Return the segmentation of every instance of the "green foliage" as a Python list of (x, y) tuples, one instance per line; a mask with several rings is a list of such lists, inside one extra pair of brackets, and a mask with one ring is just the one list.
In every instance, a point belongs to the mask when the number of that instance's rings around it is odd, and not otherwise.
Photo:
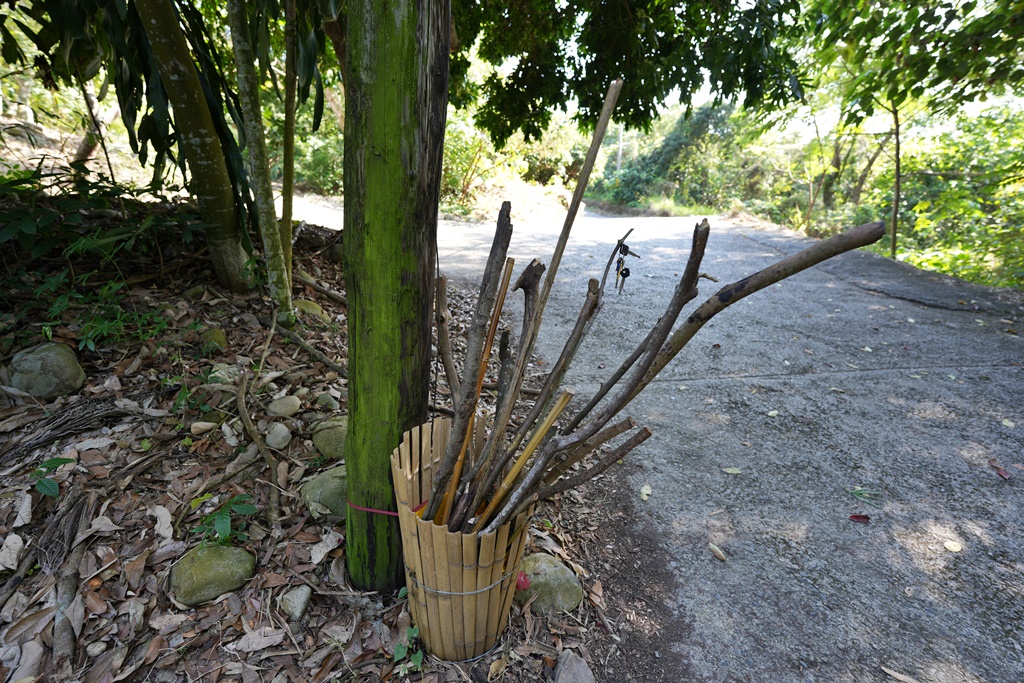
[(76, 462), (71, 458), (55, 457), (45, 461), (29, 475), (37, 481), (33, 487), (43, 495), (55, 498), (59, 497), (59, 485), (49, 475), (64, 465)]
[[(611, 155), (603, 177), (592, 183), (591, 196), (625, 206), (641, 207), (659, 213), (674, 213), (702, 205), (722, 212), (737, 207), (821, 237), (888, 216), (892, 201), (893, 171), (886, 155), (892, 140), (887, 134), (868, 134), (861, 128), (839, 126), (810, 138), (793, 133), (816, 129), (814, 118), (806, 118), (784, 130), (763, 130), (745, 116), (701, 108), (688, 118), (680, 118), (662, 137), (614, 172), (615, 157)], [(1000, 286), (1024, 287), (1024, 154), (1024, 106), (1002, 104), (977, 113), (910, 126), (904, 133), (902, 195), (899, 220), (901, 239), (899, 258), (920, 267), (952, 274), (975, 282)]]
[(497, 162), (497, 154), (487, 136), (475, 126), (472, 118), (467, 111), (457, 111), (449, 107), (445, 138), (440, 195), (441, 210), (454, 215), (467, 215), (471, 210), (473, 200), (480, 189), (484, 178)]
[(419, 638), (419, 631), (417, 627), (409, 627), (406, 632), (404, 642), (399, 642), (395, 644), (393, 652), (394, 661), (396, 664), (395, 674), (399, 676), (406, 676), (411, 673), (421, 671), (425, 654), (422, 650), (413, 648), (413, 643)]
[(670, 199), (672, 203), (684, 206), (723, 206), (748, 184), (735, 185), (736, 178), (742, 174), (737, 166), (737, 122), (742, 120), (733, 117), (733, 107), (716, 107), (705, 105), (691, 114), (682, 114), (660, 143), (639, 156), (628, 161), (617, 171), (611, 167), (617, 162), (615, 157), (609, 158), (603, 177), (594, 183), (593, 195), (615, 203), (633, 207), (642, 206), (657, 198)]
[[(520, 129), (528, 141), (540, 137), (555, 111), (564, 110), (571, 99), (578, 102), (577, 120), (591, 127), (597, 119), (611, 79), (625, 77), (615, 117), (631, 128), (648, 129), (658, 107), (675, 90), (685, 103), (705, 85), (722, 98), (731, 99), (744, 92), (747, 104), (779, 105), (803, 94), (794, 61), (780, 45), (787, 32), (795, 29), (800, 7), (798, 0), (757, 0), (742, 2), (641, 0), (628, 3), (608, 3), (597, 0), (555, 4), (546, 0), (523, 0), (510, 9), (505, 3), (452, 3), (453, 18), (459, 42), (451, 61), (452, 101), (461, 106), (480, 97), (477, 121), (500, 147)], [(471, 69), (470, 53), (476, 54), (492, 68), (478, 79)]]
[(890, 109), (927, 98), (927, 106), (935, 113), (952, 112), (965, 102), (983, 99), (1005, 88), (1017, 88), (1024, 82), (1024, 70), (1020, 67), (1019, 44), (1024, 37), (1024, 8), (1018, 0), (991, 0), (987, 2), (940, 0), (924, 3), (914, 0), (892, 0), (882, 3), (859, 0), (813, 0), (807, 10), (808, 29), (815, 49), (814, 68), (822, 72), (836, 66), (848, 72), (839, 81), (846, 120), (856, 122), (871, 116), (878, 104)]
[[(258, 509), (250, 502), (252, 497), (248, 494), (240, 494), (232, 497), (201, 518), (200, 524), (191, 531), (201, 535), (201, 543), (205, 545), (210, 538), (216, 538), (216, 545), (230, 545), (233, 541), (243, 542), (248, 539), (245, 529), (246, 523), (241, 517), (246, 517), (256, 513)], [(212, 494), (206, 494), (190, 502), (190, 508), (195, 511), (204, 503), (212, 498)]]

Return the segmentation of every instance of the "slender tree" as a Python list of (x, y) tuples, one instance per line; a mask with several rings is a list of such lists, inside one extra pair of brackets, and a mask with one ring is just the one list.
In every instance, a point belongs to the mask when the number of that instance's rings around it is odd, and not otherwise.
[(245, 291), (249, 286), (244, 267), (247, 257), (241, 245), (241, 232), (232, 184), (223, 149), (188, 46), (179, 24), (179, 18), (171, 0), (136, 0), (135, 7), (146, 29), (154, 60), (159, 68), (162, 84), (175, 113), (181, 148), (191, 173), (190, 190), (196, 198), (201, 213), (208, 225), (206, 235), (214, 271), (220, 284), (233, 291)]
[(255, 58), (251, 40), (245, 2), (241, 0), (228, 0), (227, 4), (230, 29), (237, 74), (238, 92), (244, 120), (244, 125), (250, 161), (249, 167), (256, 200), (258, 228), (264, 248), (270, 292), (276, 308), (278, 321), (290, 326), (294, 319), (291, 297), (291, 281), (277, 220), (270, 177)]
[(292, 271), (292, 226), (295, 160), (295, 143), (297, 84), (296, 43), (297, 23), (296, 0), (285, 0), (285, 89), (283, 142), (282, 213), (280, 228), (280, 239), (286, 267), (290, 282)]
[(427, 418), (433, 267), (435, 261), (437, 217), (447, 99), (450, 8), (448, 0), (420, 0), (397, 4), (381, 0), (355, 0), (347, 5), (346, 86), (346, 140), (344, 158), (345, 209), (344, 226), (345, 265), (349, 302), (349, 430), (345, 448), (348, 474), (347, 555), (352, 582), (367, 590), (395, 589), (403, 580), (398, 519), (378, 512), (396, 509), (390, 480), (389, 457), (403, 433)]

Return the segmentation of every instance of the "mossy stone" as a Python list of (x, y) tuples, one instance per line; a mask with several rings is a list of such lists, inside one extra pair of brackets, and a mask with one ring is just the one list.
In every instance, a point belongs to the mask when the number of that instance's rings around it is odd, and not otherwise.
[(230, 546), (200, 545), (185, 554), (171, 569), (171, 587), (178, 602), (187, 606), (194, 606), (239, 588), (254, 576), (256, 557), (244, 549)]
[(23, 350), (14, 355), (10, 363), (10, 385), (41, 400), (48, 400), (77, 391), (84, 385), (86, 374), (78, 362), (75, 352), (68, 346), (62, 343), (48, 342), (33, 348)]

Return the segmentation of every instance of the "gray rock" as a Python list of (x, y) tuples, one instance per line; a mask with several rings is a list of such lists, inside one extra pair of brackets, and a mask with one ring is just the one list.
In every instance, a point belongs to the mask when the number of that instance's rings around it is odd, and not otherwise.
[(288, 395), (271, 401), (267, 408), (267, 412), (272, 415), (290, 417), (296, 414), (301, 409), (301, 401), (297, 396)]
[(292, 437), (291, 431), (284, 425), (280, 423), (274, 423), (270, 428), (265, 438), (266, 445), (270, 448), (277, 450), (284, 450), (290, 444)]
[(554, 679), (555, 683), (595, 683), (595, 676), (583, 658), (570, 650), (567, 649), (562, 651), (558, 658), (554, 673)]
[(315, 404), (318, 406), (327, 408), (330, 410), (337, 410), (340, 406), (339, 402), (329, 392), (323, 392), (316, 397)]
[(210, 373), (209, 380), (211, 383), (234, 384), (240, 379), (241, 374), (240, 370), (236, 365), (224, 363), (215, 363), (212, 368)]
[(327, 419), (319, 423), (314, 427), (312, 437), (314, 445), (321, 454), (327, 458), (337, 460), (343, 459), (348, 425), (348, 416), (342, 415)]
[(312, 589), (307, 585), (300, 585), (282, 595), (279, 603), (282, 610), (294, 621), (300, 620), (305, 613), (311, 600), (312, 594)]
[(171, 587), (178, 602), (187, 606), (194, 606), (239, 588), (254, 575), (256, 558), (246, 550), (236, 547), (209, 545), (198, 546), (186, 554), (173, 567), (171, 573)]
[(327, 515), (334, 515), (344, 519), (346, 513), (347, 499), (347, 483), (345, 466), (338, 466), (321, 473), (313, 477), (304, 484), (301, 489), (302, 498), (307, 508), (315, 518)]
[(86, 376), (78, 362), (74, 351), (66, 344), (49, 342), (18, 352), (12, 359), (9, 367), (11, 387), (27, 393), (41, 400), (48, 400), (77, 391), (83, 386)]
[(530, 585), (528, 589), (516, 592), (515, 597), (518, 604), (523, 604), (533, 596), (537, 596), (532, 605), (532, 610), (538, 614), (546, 614), (566, 612), (575, 609), (582, 601), (583, 591), (577, 578), (571, 570), (553, 556), (543, 553), (539, 553), (525, 557), (521, 569), (530, 578)]

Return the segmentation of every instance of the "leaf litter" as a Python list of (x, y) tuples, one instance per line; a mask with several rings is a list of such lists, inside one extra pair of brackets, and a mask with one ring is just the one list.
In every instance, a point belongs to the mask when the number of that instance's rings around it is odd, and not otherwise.
[[(0, 526), (5, 532), (0, 558), (6, 582), (0, 589), (0, 680), (37, 676), (94, 683), (123, 680), (180, 681), (364, 681), (399, 680), (395, 648), (422, 646), (403, 642), (411, 624), (406, 599), (360, 591), (348, 583), (344, 570), (344, 527), (318, 523), (304, 511), (298, 489), (307, 478), (328, 466), (311, 445), (312, 424), (338, 412), (315, 404), (317, 396), (329, 394), (343, 410), (347, 401), (346, 381), (335, 369), (280, 336), (270, 337), (271, 304), (259, 294), (229, 295), (208, 284), (197, 299), (181, 293), (209, 279), (195, 259), (163, 287), (134, 287), (127, 294), (131, 305), (163, 315), (169, 326), (159, 337), (79, 353), (90, 381), (83, 391), (42, 408), (29, 399), (0, 396)], [(562, 496), (571, 500), (571, 515), (559, 498), (547, 503), (532, 531), (530, 551), (555, 553), (578, 574), (588, 598), (573, 615), (542, 618), (518, 607), (496, 653), (474, 663), (450, 664), (428, 658), (408, 679), (434, 683), (475, 679), (498, 669), (505, 681), (532, 681), (550, 677), (559, 653), (570, 648), (596, 667), (591, 651), (616, 646), (615, 603), (586, 568), (601, 561), (597, 543), (599, 525), (578, 489)], [(174, 603), (167, 592), (171, 567), (199, 539), (189, 531), (223, 502), (244, 493), (259, 510), (266, 510), (272, 485), (280, 489), (280, 536), (253, 515), (243, 545), (258, 557), (256, 576), (239, 590), (191, 609)], [(249, 441), (236, 413), (233, 380), (214, 381), (215, 363), (258, 368), (249, 412), (262, 416), (271, 398), (302, 394), (305, 410), (290, 419), (295, 435), (273, 476), (245, 455)], [(345, 362), (346, 306), (297, 282), (296, 296), (317, 300), (333, 321), (302, 319), (301, 336), (335, 365)], [(322, 257), (335, 233), (311, 227), (296, 244), (296, 266), (343, 292), (341, 268)], [(455, 356), (464, 342), (458, 330), (468, 325), (476, 292), (457, 288), (449, 295)], [(300, 585), (312, 588), (312, 601), (301, 622), (291, 622), (278, 607), (278, 597)], [(68, 457), (73, 463), (51, 474), (60, 497), (41, 495), (28, 474), (52, 457)], [(204, 349), (201, 331), (218, 326), (229, 339), (224, 351)], [(205, 483), (231, 469), (242, 473), (207, 490), (209, 497), (192, 507)], [(73, 320), (55, 330), (55, 338), (78, 346)], [(450, 395), (442, 373), (431, 393), (438, 404)], [(70, 645), (57, 646), (58, 634), (68, 632)], [(266, 417), (256, 427), (266, 429), (273, 418)]]

